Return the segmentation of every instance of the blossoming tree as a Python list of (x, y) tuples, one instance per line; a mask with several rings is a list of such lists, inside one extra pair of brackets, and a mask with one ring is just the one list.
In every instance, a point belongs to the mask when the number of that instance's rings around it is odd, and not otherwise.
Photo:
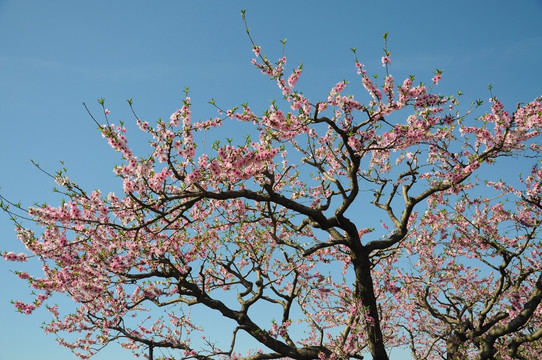
[[(265, 75), (275, 80), (284, 98), (283, 106), (273, 103), (263, 115), (255, 114), (247, 104), (224, 112), (209, 121), (192, 120), (190, 97), (169, 119), (152, 125), (137, 118), (137, 125), (152, 138), (150, 156), (136, 156), (129, 145), (125, 128), (107, 123), (100, 126), (102, 135), (124, 161), (113, 169), (123, 185), (122, 195), (84, 190), (62, 170), (54, 176), (65, 199), (60, 206), (46, 205), (25, 210), (4, 200), (2, 207), (13, 216), (19, 238), (44, 269), (41, 275), (17, 272), (37, 294), (34, 303), (15, 302), (18, 310), (27, 314), (44, 304), (52, 314), (52, 321), (45, 326), (46, 332), (56, 333), (60, 342), (84, 359), (115, 340), (147, 358), (204, 359), (227, 358), (262, 359), (359, 359), (368, 354), (374, 359), (386, 359), (393, 347), (409, 347), (415, 359), (536, 359), (542, 350), (542, 245), (540, 239), (542, 207), (542, 170), (540, 166), (542, 106), (540, 99), (519, 106), (510, 114), (494, 96), (487, 114), (473, 120), (454, 97), (433, 93), (442, 73), (438, 70), (430, 86), (414, 85), (412, 77), (397, 84), (388, 70), (391, 56), (387, 50), (382, 60), (387, 75), (379, 87), (356, 59), (355, 67), (372, 100), (364, 105), (345, 93), (347, 82), (339, 82), (322, 99), (310, 100), (295, 88), (303, 68), (285, 71), (286, 57), (270, 62), (253, 43), (254, 65)], [(254, 127), (254, 140), (220, 143), (204, 152), (197, 146), (200, 133), (218, 131), (225, 121), (243, 121)], [(508, 183), (492, 177), (491, 169), (511, 157), (524, 159), (517, 164), (530, 164), (518, 182)], [(54, 305), (55, 293), (67, 294), (77, 305), (72, 313)], [(213, 339), (214, 322), (209, 317), (223, 317), (222, 335)], [(4, 252), (4, 259), (26, 262), (27, 255)], [(43, 231), (29, 225), (19, 211), (24, 210)], [(110, 112), (103, 107), (106, 121)]]

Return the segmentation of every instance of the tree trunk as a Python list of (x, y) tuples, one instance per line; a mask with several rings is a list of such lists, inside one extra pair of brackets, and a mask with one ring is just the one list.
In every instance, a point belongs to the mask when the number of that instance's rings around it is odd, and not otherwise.
[(371, 271), (369, 256), (367, 252), (362, 250), (356, 254), (352, 252), (352, 260), (356, 277), (355, 296), (361, 301), (363, 308), (366, 312), (365, 317), (365, 330), (367, 335), (369, 350), (372, 356), (373, 360), (389, 360), (385, 347), (381, 330), (377, 302), (375, 296)]

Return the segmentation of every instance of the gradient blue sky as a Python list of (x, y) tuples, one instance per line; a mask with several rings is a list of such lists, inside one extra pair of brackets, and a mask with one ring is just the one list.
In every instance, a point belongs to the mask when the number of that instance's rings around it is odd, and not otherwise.
[[(244, 8), (254, 37), (272, 59), (281, 53), (280, 39), (287, 38), (286, 52), (291, 66), (304, 62), (304, 73), (297, 87), (315, 101), (324, 97), (336, 82), (350, 78), (349, 93), (364, 94), (356, 76), (351, 48), (356, 47), (361, 61), (370, 73), (384, 72), (380, 62), (383, 46), (382, 33), (389, 32), (388, 46), (392, 54), (391, 71), (398, 80), (414, 73), (419, 81), (429, 81), (437, 67), (445, 71), (438, 92), (454, 94), (461, 89), (464, 102), (489, 98), (488, 85), (492, 84), (494, 93), (512, 110), (518, 102), (527, 102), (542, 94), (542, 0), (504, 1), (334, 1), (102, 1), (42, 1), (0, 0), (0, 191), (3, 196), (27, 204), (59, 201), (50, 191), (54, 184), (30, 164), (32, 158), (52, 172), (60, 168), (59, 160), (63, 160), (73, 178), (87, 188), (117, 189), (111, 170), (118, 157), (108, 148), (82, 105), (85, 101), (94, 113), (99, 114), (98, 98), (105, 97), (113, 122), (126, 121), (132, 143), (142, 141), (125, 100), (132, 97), (139, 117), (150, 122), (167, 117), (180, 106), (184, 87), (190, 86), (194, 118), (206, 119), (216, 114), (207, 103), (213, 97), (222, 107), (231, 107), (248, 101), (254, 109), (264, 110), (272, 98), (281, 98), (275, 86), (250, 65), (251, 49), (239, 12)], [(10, 299), (26, 299), (29, 289), (9, 271), (27, 267), (0, 261), (1, 288), (0, 293), (0, 360), (75, 359), (69, 351), (58, 347), (53, 336), (43, 334), (39, 325), (49, 316), (44, 310), (30, 317), (16, 313), (9, 303)], [(0, 251), (22, 251), (7, 217), (0, 213)], [(114, 347), (97, 355), (94, 359), (131, 358)]]

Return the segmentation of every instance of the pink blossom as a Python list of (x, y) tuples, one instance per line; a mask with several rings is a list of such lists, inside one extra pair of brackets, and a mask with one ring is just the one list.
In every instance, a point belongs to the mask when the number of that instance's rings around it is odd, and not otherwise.
[(391, 60), (390, 56), (385, 56), (383, 57), (382, 57), (381, 61), (383, 66), (386, 66), (387, 64), (391, 64)]
[(23, 253), (16, 254), (12, 252), (5, 252), (7, 253), (3, 253), (2, 256), (4, 259), (8, 261), (23, 262), (27, 261), (27, 255)]

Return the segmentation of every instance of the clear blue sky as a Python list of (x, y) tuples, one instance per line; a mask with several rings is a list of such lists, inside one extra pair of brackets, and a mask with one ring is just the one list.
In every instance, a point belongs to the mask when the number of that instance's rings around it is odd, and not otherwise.
[[(436, 68), (444, 70), (440, 93), (464, 92), (464, 102), (489, 98), (488, 85), (493, 84), (493, 92), (512, 110), (518, 102), (527, 102), (542, 94), (542, 0), (502, 1), (344, 1), (148, 1), (0, 0), (0, 193), (24, 204), (59, 201), (50, 191), (54, 184), (30, 164), (31, 158), (53, 172), (59, 168), (59, 159), (64, 161), (74, 179), (87, 188), (117, 189), (111, 170), (118, 158), (103, 140), (82, 105), (84, 100), (97, 115), (100, 109), (95, 99), (106, 98), (113, 122), (125, 120), (132, 142), (142, 141), (125, 100), (133, 97), (138, 116), (150, 122), (167, 117), (179, 107), (184, 87), (190, 86), (195, 118), (206, 119), (216, 114), (207, 103), (213, 97), (222, 107), (231, 107), (248, 101), (253, 108), (263, 110), (272, 98), (280, 98), (280, 92), (249, 63), (252, 55), (239, 12), (245, 8), (253, 36), (271, 58), (281, 55), (281, 39), (287, 38), (286, 53), (292, 66), (304, 62), (304, 74), (297, 87), (314, 100), (324, 98), (335, 83), (345, 79), (353, 80), (348, 92), (364, 94), (356, 76), (351, 48), (356, 47), (361, 61), (370, 73), (383, 72), (380, 62), (383, 46), (382, 33), (389, 32), (388, 46), (392, 54), (391, 71), (398, 80), (414, 73), (420, 81), (429, 81)], [(9, 272), (22, 267), (0, 261), (1, 290), (0, 295), (0, 360), (75, 359), (68, 350), (58, 347), (53, 336), (43, 334), (39, 326), (48, 315), (45, 311), (29, 317), (18, 314), (9, 303), (10, 299), (24, 299), (28, 293), (27, 285)], [(22, 251), (9, 220), (0, 213), (0, 250)], [(96, 359), (130, 358), (129, 354), (113, 348), (97, 355)]]

